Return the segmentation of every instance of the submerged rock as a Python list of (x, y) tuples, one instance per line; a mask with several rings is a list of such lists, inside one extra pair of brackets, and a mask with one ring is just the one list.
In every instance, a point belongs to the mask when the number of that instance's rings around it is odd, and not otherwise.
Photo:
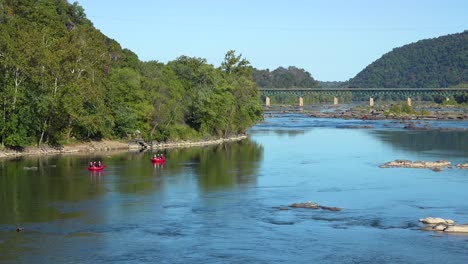
[(294, 203), (289, 206), (289, 207), (296, 208), (300, 208), (315, 209), (319, 209), (319, 205), (310, 201), (306, 202), (300, 203)]
[(38, 167), (33, 166), (31, 167), (23, 167), (24, 170), (38, 170)]
[(309, 202), (297, 203), (290, 204), (289, 207), (296, 208), (317, 209), (319, 209), (333, 211), (341, 211), (342, 209), (343, 208), (325, 206), (319, 205), (319, 204), (308, 201)]
[(417, 161), (413, 162), (409, 160), (396, 160), (394, 161), (388, 162), (379, 166), (381, 168), (428, 168), (432, 169), (439, 168), (439, 169), (447, 167), (451, 167), (451, 161), (441, 160), (433, 162), (429, 161)]
[(342, 209), (343, 208), (333, 207), (323, 206), (319, 206), (319, 208), (323, 210), (336, 211), (341, 211)]
[(273, 209), (280, 210), (280, 211), (289, 210), (289, 208), (287, 207), (281, 206), (277, 206), (279, 207), (273, 207)]
[(371, 125), (347, 125), (345, 126), (339, 127), (342, 128), (358, 129), (371, 129), (375, 127)]

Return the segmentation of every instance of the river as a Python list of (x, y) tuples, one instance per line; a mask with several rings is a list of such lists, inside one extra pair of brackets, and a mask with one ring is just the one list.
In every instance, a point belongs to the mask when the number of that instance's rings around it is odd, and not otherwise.
[[(436, 172), (426, 169), (379, 168), (380, 164), (397, 159), (420, 160), (450, 160), (453, 164), (468, 162), (468, 131), (423, 130), (419, 131), (404, 130), (401, 124), (386, 120), (372, 121), (309, 118), (299, 114), (272, 116), (251, 129), (247, 140), (216, 146), (162, 151), (168, 159), (165, 165), (151, 165), (151, 152), (133, 152), (41, 157), (23, 157), (10, 160), (0, 160), (0, 263), (425, 263), (468, 263), (468, 234), (454, 235), (420, 230), (418, 219), (430, 216), (454, 219), (458, 223), (468, 223), (468, 171), (455, 168)], [(307, 201), (343, 208), (340, 212), (304, 209), (280, 210), (293, 203)], [(84, 168), (92, 160), (99, 160), (108, 165), (103, 172), (89, 172)], [(432, 122), (430, 126), (468, 128), (468, 122)], [(352, 129), (365, 125), (371, 129)], [(14, 231), (18, 227), (25, 228), (20, 232)]]

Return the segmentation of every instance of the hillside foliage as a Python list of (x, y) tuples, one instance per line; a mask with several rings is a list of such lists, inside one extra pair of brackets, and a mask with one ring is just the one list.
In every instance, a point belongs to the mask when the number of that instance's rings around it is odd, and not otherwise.
[(443, 36), (436, 38), (423, 40), (397, 48), (386, 54), (365, 68), (346, 84), (350, 87), (355, 87), (368, 88), (372, 87), (385, 88), (439, 88), (455, 86), (464, 83), (468, 83), (468, 30), (461, 33)]
[(127, 139), (138, 136), (148, 140), (164, 141), (227, 136), (242, 133), (262, 118), (262, 110), (256, 85), (251, 79), (252, 69), (246, 59), (232, 51), (228, 51), (221, 67), (216, 68), (204, 59), (182, 56), (166, 64), (153, 61), (143, 62), (131, 51), (123, 48), (114, 40), (108, 38), (93, 26), (92, 22), (88, 20), (82, 7), (77, 3), (70, 4), (65, 0), (10, 0), (1, 2), (0, 12), (0, 145), (17, 149), (29, 145), (59, 145), (70, 142), (103, 139)]

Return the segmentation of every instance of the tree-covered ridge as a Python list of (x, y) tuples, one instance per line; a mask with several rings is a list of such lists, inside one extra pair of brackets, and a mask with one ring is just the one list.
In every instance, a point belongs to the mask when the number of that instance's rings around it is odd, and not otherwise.
[(311, 74), (303, 69), (301, 69), (291, 66), (287, 68), (280, 67), (270, 72), (269, 69), (263, 70), (253, 69), (253, 78), (256, 83), (259, 87), (268, 88), (309, 88), (320, 87), (319, 83), (311, 76)]
[(70, 4), (65, 0), (11, 0), (0, 2), (0, 144), (9, 147), (19, 147), (35, 144), (60, 144), (77, 140), (112, 138), (127, 138), (137, 131), (146, 139), (163, 141), (228, 135), (242, 133), (260, 119), (262, 114), (258, 91), (251, 79), (251, 69), (249, 62), (233, 51), (229, 51), (221, 67), (217, 68), (200, 58), (181, 57), (167, 64), (155, 62), (141, 62), (133, 52), (121, 48), (119, 44), (98, 31), (86, 17), (83, 8), (76, 3)]
[(426, 88), (447, 87), (454, 86), (463, 83), (468, 83), (468, 31), (464, 31), (463, 33), (453, 34), (431, 39), (422, 40), (411, 44), (396, 48), (368, 66), (349, 81), (348, 87), (371, 87), (394, 88), (413, 88), (422, 87)]

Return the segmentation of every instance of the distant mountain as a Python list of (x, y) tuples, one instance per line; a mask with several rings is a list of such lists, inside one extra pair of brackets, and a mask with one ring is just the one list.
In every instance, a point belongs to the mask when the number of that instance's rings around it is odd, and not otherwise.
[(314, 79), (311, 74), (303, 69), (298, 68), (293, 66), (286, 68), (280, 67), (272, 71), (268, 69), (264, 70), (253, 69), (253, 79), (256, 83), (258, 87), (263, 88), (311, 88), (320, 87), (319, 82)]
[(368, 66), (353, 78), (349, 80), (348, 87), (370, 87), (393, 88), (442, 87), (459, 86), (468, 83), (468, 30), (460, 33), (443, 36), (436, 38), (423, 40), (394, 49), (377, 60)]

